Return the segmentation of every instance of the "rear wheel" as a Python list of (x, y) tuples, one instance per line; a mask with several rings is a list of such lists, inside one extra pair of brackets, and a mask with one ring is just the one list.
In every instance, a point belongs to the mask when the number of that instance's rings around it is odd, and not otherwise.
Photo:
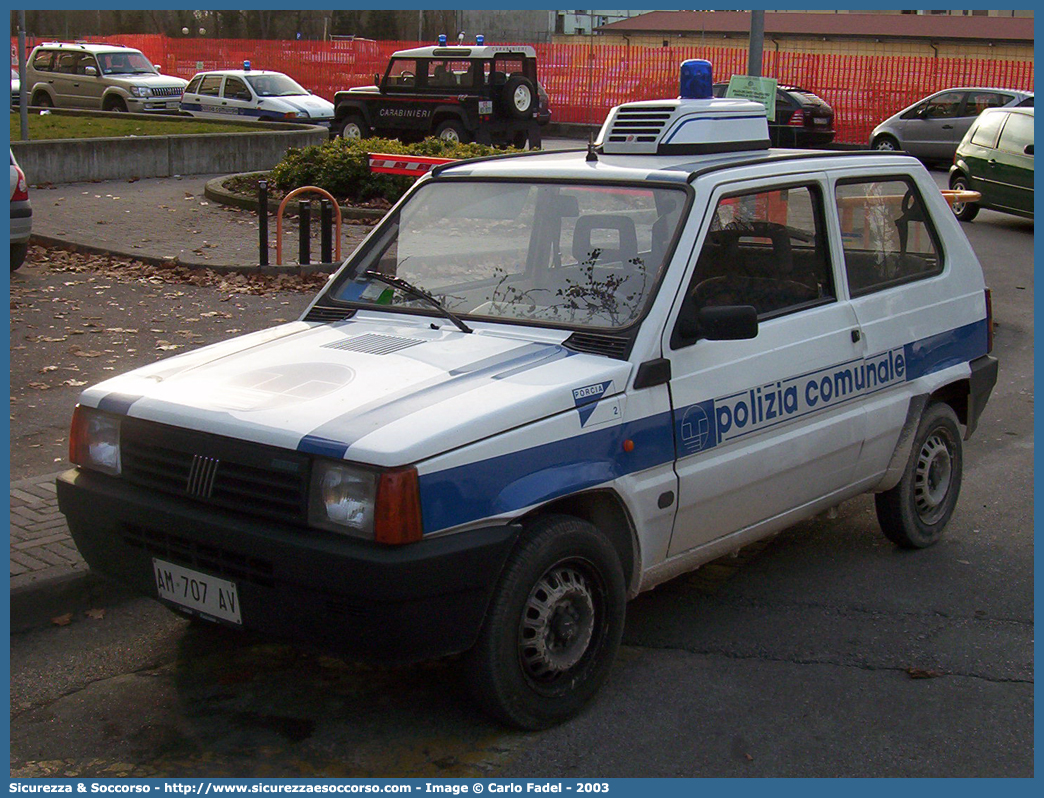
[(444, 141), (452, 142), (467, 143), (470, 141), (470, 136), (460, 121), (453, 119), (449, 119), (444, 121), (437, 126), (435, 133), (436, 136)]
[(12, 243), (10, 246), (10, 271), (13, 272), (22, 266), (26, 258), (28, 249), (28, 242)]
[(41, 91), (34, 95), (30, 104), (37, 107), (51, 108), (54, 107), (53, 101), (47, 93)]
[(545, 728), (564, 721), (578, 713), (606, 680), (622, 635), (625, 610), (625, 585), (619, 558), (611, 543), (587, 522), (569, 516), (547, 516), (529, 526), (502, 574), (477, 643), (470, 653), (471, 687), (479, 703), (493, 716), (510, 725), (529, 730)]
[[(965, 221), (970, 222), (976, 217), (979, 211), (979, 207), (978, 203), (972, 202), (962, 202), (954, 201), (952, 204), (952, 209), (955, 216), (961, 221)], [(968, 179), (962, 175), (953, 178), (950, 182), (950, 189), (957, 191), (969, 191), (970, 187)]]
[(886, 537), (902, 548), (924, 548), (938, 542), (955, 508), (962, 481), (963, 454), (959, 422), (953, 409), (948, 404), (934, 403), (927, 407), (920, 421), (913, 449), (901, 480), (894, 488), (876, 495), (875, 501), (878, 520)]

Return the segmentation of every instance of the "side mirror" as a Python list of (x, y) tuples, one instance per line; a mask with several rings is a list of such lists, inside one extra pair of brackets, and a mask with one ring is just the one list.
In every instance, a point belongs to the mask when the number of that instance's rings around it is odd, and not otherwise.
[(92, 66), (86, 66), (84, 69), (85, 76), (90, 76), (92, 77), (97, 76), (98, 73), (96, 67)]
[(1027, 155), (1034, 156), (1034, 144), (1031, 143), (1026, 145), (1023, 152)]
[(698, 323), (701, 335), (708, 340), (743, 340), (752, 339), (758, 336), (758, 322), (756, 308), (748, 305), (705, 307), (698, 312)]
[(377, 73), (374, 73), (374, 84), (379, 86), (381, 83), (381, 75)]

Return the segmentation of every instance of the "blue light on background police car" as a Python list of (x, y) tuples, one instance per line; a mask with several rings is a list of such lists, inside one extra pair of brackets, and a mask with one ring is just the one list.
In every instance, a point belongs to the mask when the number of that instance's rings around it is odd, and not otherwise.
[(243, 62), (243, 69), (248, 72), (251, 68), (251, 63), (248, 59)]
[(476, 45), (479, 46), (483, 46), (484, 42), (484, 35), (479, 34), (481, 35), (476, 35)]
[(709, 99), (713, 97), (712, 88), (713, 79), (712, 74), (712, 66), (710, 62), (702, 59), (690, 59), (682, 62), (680, 69), (680, 99)]
[(439, 46), (446, 46), (447, 42), (447, 36), (444, 34), (440, 34), (438, 37), (438, 42)]

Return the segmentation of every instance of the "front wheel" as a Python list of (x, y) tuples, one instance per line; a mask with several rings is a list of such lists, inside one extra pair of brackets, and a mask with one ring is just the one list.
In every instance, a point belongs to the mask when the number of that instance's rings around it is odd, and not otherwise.
[(124, 113), (128, 111), (127, 105), (123, 99), (118, 97), (106, 99), (103, 108), (103, 110), (110, 112)]
[(872, 149), (885, 152), (897, 152), (901, 150), (901, 148), (897, 140), (890, 136), (884, 135), (886, 136), (880, 136), (874, 143)]
[(28, 250), (28, 242), (11, 243), (10, 248), (10, 271), (13, 272), (22, 266), (26, 259)]
[(876, 511), (881, 528), (888, 539), (902, 548), (924, 548), (938, 542), (955, 508), (962, 481), (963, 453), (959, 422), (953, 409), (948, 404), (934, 403), (928, 406), (921, 418), (911, 455), (900, 482), (892, 489), (875, 495)]
[[(954, 201), (952, 204), (952, 209), (955, 216), (961, 221), (971, 222), (977, 215), (979, 210), (979, 203), (971, 202), (962, 202)], [(966, 191), (970, 190), (968, 179), (963, 176), (957, 176), (950, 181), (950, 189), (957, 191)]]
[(356, 115), (351, 115), (334, 122), (335, 135), (348, 139), (361, 139), (369, 137), (371, 132), (369, 127), (361, 117)]
[(528, 527), (516, 551), (505, 567), (477, 642), (470, 654), (471, 687), (479, 704), (494, 717), (519, 729), (534, 730), (546, 728), (571, 718), (583, 708), (606, 680), (622, 635), (625, 611), (625, 583), (618, 555), (609, 541), (587, 522), (566, 515), (541, 518)]

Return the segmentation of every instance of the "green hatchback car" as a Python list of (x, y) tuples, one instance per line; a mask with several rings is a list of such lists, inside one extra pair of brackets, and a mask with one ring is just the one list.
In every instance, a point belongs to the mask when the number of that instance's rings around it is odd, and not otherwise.
[(989, 109), (981, 113), (958, 146), (950, 172), (949, 187), (955, 190), (972, 190), (982, 194), (978, 202), (953, 203), (953, 211), (960, 221), (970, 221), (975, 218), (980, 208), (988, 208), (1030, 218), (1034, 216), (1034, 110), (1031, 106), (999, 109)]

